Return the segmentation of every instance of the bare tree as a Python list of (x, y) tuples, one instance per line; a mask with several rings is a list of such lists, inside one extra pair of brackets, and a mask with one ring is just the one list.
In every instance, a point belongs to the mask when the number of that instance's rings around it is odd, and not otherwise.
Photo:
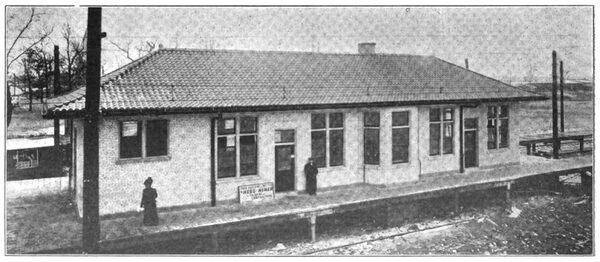
[[(12, 41), (6, 53), (7, 65), (7, 73), (12, 65), (16, 61), (22, 56), (29, 50), (43, 41), (53, 32), (53, 28), (40, 30), (35, 37), (25, 37), (25, 33), (32, 31), (33, 23), (39, 19), (40, 14), (36, 13), (35, 9), (31, 7), (31, 12), (28, 18), (23, 26), (19, 28), (16, 37)], [(15, 51), (20, 42), (26, 41), (23, 39), (32, 39), (32, 41), (24, 44), (24, 47), (19, 49), (19, 51)], [(15, 23), (17, 19), (13, 14), (8, 20), (6, 24)]]
[(72, 91), (76, 79), (80, 72), (77, 71), (83, 70), (80, 64), (84, 59), (85, 50), (84, 47), (84, 42), (85, 36), (80, 40), (77, 39), (70, 25), (67, 22), (64, 27), (62, 32), (62, 36), (66, 43), (65, 52), (62, 52), (62, 56), (65, 61), (66, 71), (67, 89)]
[(140, 41), (135, 45), (133, 45), (133, 41), (129, 40), (124, 43), (120, 44), (114, 41), (110, 40), (108, 41), (126, 56), (125, 57), (130, 61), (133, 61), (152, 52), (157, 47), (157, 41), (155, 40)]

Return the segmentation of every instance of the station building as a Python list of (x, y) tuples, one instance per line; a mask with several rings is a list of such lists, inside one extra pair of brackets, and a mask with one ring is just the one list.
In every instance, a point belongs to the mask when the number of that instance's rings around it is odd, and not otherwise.
[[(304, 165), (311, 156), (319, 169), (318, 189), (361, 183), (385, 185), (419, 180), (422, 176), (489, 168), (519, 162), (519, 116), (521, 102), (546, 99), (545, 97), (525, 91), (432, 56), (375, 53), (375, 43), (361, 43), (356, 54), (329, 54), (325, 53), (181, 49), (160, 49), (102, 77), (100, 94), (99, 149), (100, 215), (132, 211), (138, 208), (144, 179), (151, 176), (159, 194), (158, 207), (168, 207), (234, 203), (240, 200), (240, 187), (264, 183), (272, 183), (275, 196), (302, 193), (305, 189)], [(72, 120), (76, 201), (81, 215), (82, 205), (83, 152), (85, 94), (50, 110), (45, 117)]]

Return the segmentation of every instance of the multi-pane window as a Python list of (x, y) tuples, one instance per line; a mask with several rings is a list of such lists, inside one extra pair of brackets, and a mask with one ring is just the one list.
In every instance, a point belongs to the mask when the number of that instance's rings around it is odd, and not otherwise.
[(488, 145), (488, 149), (504, 148), (508, 147), (509, 142), (509, 115), (508, 108), (505, 104), (500, 106), (489, 106), (487, 115), (488, 123), (487, 121)]
[(235, 118), (226, 118), (218, 119), (217, 123), (217, 177), (222, 178), (252, 175), (257, 175), (257, 117), (237, 117)]
[(403, 163), (409, 161), (409, 111), (404, 111), (400, 112), (392, 112), (392, 163)]
[(364, 134), (364, 164), (379, 165), (380, 161), (379, 158), (380, 130), (380, 116), (379, 112), (364, 112), (363, 116)]
[(430, 121), (430, 155), (434, 155), (447, 154), (453, 154), (453, 124), (454, 126), (453, 109), (451, 108), (432, 108), (429, 115)]
[(136, 158), (141, 158), (159, 156), (164, 156), (168, 155), (168, 120), (159, 120), (131, 121), (120, 122), (120, 137), (119, 156), (121, 159)]
[(15, 168), (17, 169), (21, 169), (34, 168), (39, 166), (39, 154), (37, 149), (24, 149), (20, 150), (17, 150), (17, 152), (14, 156), (15, 164)]
[(311, 155), (317, 167), (326, 167), (328, 162), (330, 166), (339, 166), (344, 164), (344, 114), (339, 112), (334, 113), (323, 113), (311, 114)]

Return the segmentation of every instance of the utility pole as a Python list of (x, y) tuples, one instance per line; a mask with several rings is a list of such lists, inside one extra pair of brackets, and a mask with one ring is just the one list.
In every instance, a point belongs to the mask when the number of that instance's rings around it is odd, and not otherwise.
[(465, 67), (468, 71), (469, 68), (469, 65), (468, 58), (465, 58)]
[(102, 12), (101, 8), (91, 6), (88, 10), (88, 21), (87, 30), (88, 34), (87, 47), (86, 97), (85, 104), (84, 143), (84, 163), (83, 186), (83, 225), (82, 244), (84, 253), (95, 253), (99, 252), (99, 238), (100, 234), (99, 211), (99, 184), (98, 180), (99, 172), (99, 153), (98, 148), (99, 142), (98, 127), (100, 90), (101, 38), (105, 35), (101, 31), (101, 20)]
[(60, 74), (59, 51), (59, 47), (58, 45), (54, 45), (54, 73), (53, 90), (54, 96), (55, 96), (59, 95), (60, 91)]
[(552, 97), (552, 120), (553, 126), (552, 124), (553, 140), (553, 156), (554, 160), (559, 158), (559, 152), (560, 142), (558, 139), (558, 114), (557, 95), (557, 91), (558, 87), (557, 82), (557, 56), (556, 51), (552, 51), (552, 78), (553, 82)]
[(560, 61), (560, 116), (561, 128), (561, 132), (565, 133), (564, 114), (564, 84), (563, 65), (563, 61)]

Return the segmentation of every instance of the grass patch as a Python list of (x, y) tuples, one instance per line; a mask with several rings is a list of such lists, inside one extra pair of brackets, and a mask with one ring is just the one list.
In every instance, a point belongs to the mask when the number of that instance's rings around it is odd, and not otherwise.
[(29, 132), (42, 129), (48, 128), (52, 128), (54, 124), (53, 120), (49, 120), (43, 119), (41, 112), (41, 105), (33, 108), (31, 112), (26, 108), (15, 108), (12, 117), (11, 122), (7, 129), (7, 138), (13, 138), (25, 136)]
[(53, 194), (41, 195), (33, 197), (23, 197), (6, 200), (6, 218), (7, 236), (6, 246), (7, 254), (18, 254), (74, 246), (79, 245), (81, 238), (81, 223), (77, 220), (75, 211), (73, 207), (68, 205), (67, 196), (66, 192), (59, 194)]

